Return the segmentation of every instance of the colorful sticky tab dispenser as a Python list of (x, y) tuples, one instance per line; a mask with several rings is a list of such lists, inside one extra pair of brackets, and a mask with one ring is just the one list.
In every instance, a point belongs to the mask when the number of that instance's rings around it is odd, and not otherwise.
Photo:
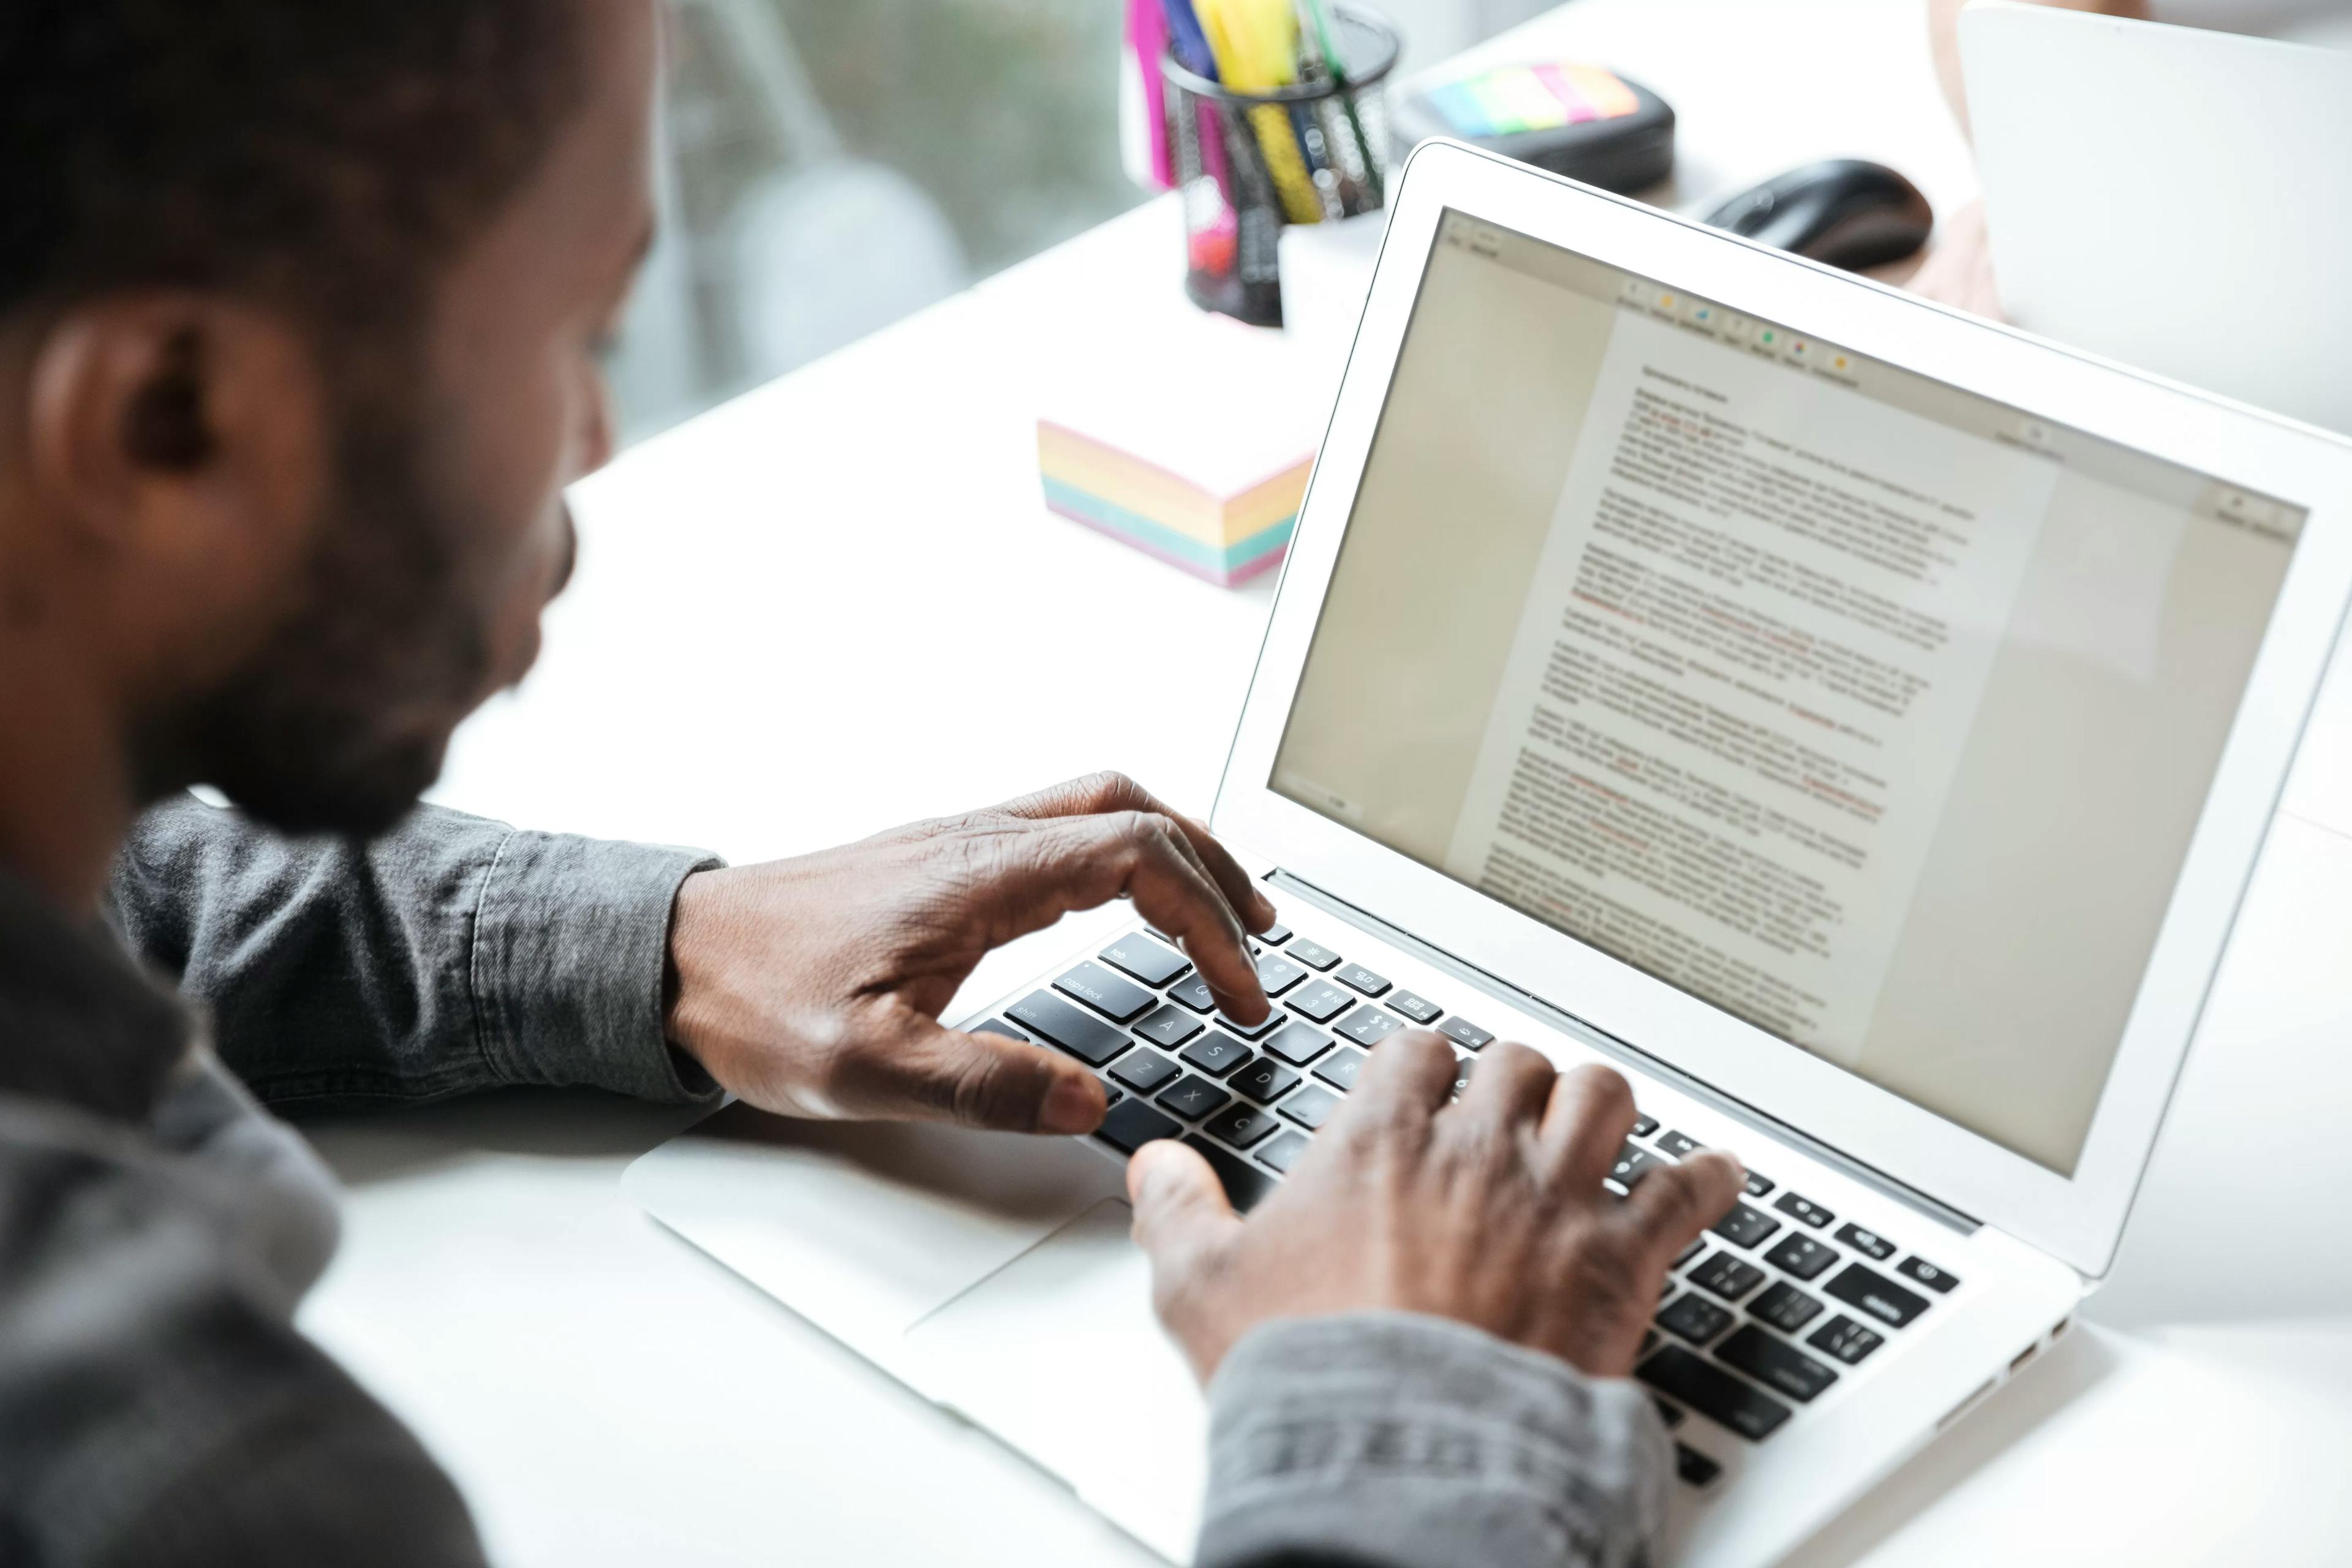
[(1503, 67), (1434, 87), (1426, 95), (1454, 134), (1467, 138), (1498, 137), (1634, 114), (1639, 101), (1630, 88), (1606, 68), (1579, 63), (1564, 62)]

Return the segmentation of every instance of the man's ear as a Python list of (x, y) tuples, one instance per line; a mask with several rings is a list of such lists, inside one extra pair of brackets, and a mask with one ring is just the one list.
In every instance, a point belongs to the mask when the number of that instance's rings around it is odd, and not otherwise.
[(267, 594), (303, 555), (331, 469), (331, 424), (324, 379), (305, 336), (285, 317), (218, 297), (182, 290), (109, 296), (68, 309), (49, 325), (32, 352), (22, 437), (29, 500), (70, 547), (105, 553), (110, 575), (175, 582), (180, 592), (217, 602)]

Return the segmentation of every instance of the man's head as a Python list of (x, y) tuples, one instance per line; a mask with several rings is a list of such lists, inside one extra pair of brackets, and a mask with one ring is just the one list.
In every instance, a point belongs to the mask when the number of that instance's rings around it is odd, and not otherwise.
[(14, 0), (0, 11), (0, 668), (32, 686), (69, 740), (105, 749), (133, 798), (209, 781), (261, 817), (289, 828), (371, 833), (396, 821), (436, 774), (454, 725), (535, 657), (539, 611), (568, 574), (572, 542), (561, 487), (604, 459), (610, 438), (598, 360), (648, 237), (655, 20), (646, 0)]

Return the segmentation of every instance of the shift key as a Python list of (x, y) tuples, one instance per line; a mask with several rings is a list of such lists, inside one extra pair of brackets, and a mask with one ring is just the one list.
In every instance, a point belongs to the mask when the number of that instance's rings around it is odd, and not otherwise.
[(1823, 1287), (1825, 1293), (1888, 1325), (1897, 1328), (1905, 1327), (1930, 1306), (1927, 1300), (1896, 1284), (1860, 1263), (1849, 1264)]
[(1790, 1407), (1686, 1350), (1670, 1344), (1657, 1351), (1638, 1367), (1636, 1376), (1723, 1426), (1750, 1439), (1759, 1441), (1776, 1430), (1792, 1414)]

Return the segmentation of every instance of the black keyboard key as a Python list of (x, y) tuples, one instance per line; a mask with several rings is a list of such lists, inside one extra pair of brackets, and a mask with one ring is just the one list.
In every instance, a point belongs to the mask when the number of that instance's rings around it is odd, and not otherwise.
[(1378, 997), (1391, 989), (1391, 984), (1388, 979), (1358, 963), (1349, 963), (1340, 968), (1335, 977), (1347, 985), (1370, 996)]
[(1276, 997), (1305, 978), (1307, 972), (1299, 966), (1276, 954), (1265, 954), (1256, 960), (1255, 967), (1262, 989), (1269, 998)]
[(1094, 1067), (1102, 1067), (1127, 1048), (1129, 1042), (1125, 1034), (1056, 996), (1038, 991), (1006, 1010), (1010, 1017), (1037, 1036)]
[(1340, 962), (1339, 955), (1324, 947), (1307, 939), (1299, 939), (1290, 944), (1286, 952), (1291, 960), (1315, 971), (1328, 971)]
[(1173, 1062), (1150, 1050), (1138, 1050), (1129, 1054), (1112, 1066), (1108, 1076), (1139, 1094), (1151, 1094), (1176, 1077), (1180, 1070)]
[(1278, 1125), (1272, 1117), (1252, 1106), (1237, 1102), (1203, 1123), (1204, 1131), (1239, 1149), (1247, 1149), (1276, 1131)]
[(1686, 1265), (1706, 1247), (1705, 1237), (1695, 1237), (1677, 1256), (1670, 1266), (1671, 1268), (1680, 1268)]
[(1761, 1269), (1727, 1251), (1719, 1251), (1689, 1271), (1685, 1277), (1688, 1282), (1725, 1300), (1736, 1301), (1754, 1289), (1766, 1279)]
[(1338, 1024), (1339, 1031), (1364, 1046), (1371, 1046), (1404, 1026), (1395, 1016), (1367, 1004), (1359, 1007)]
[(1469, 1057), (1457, 1057), (1450, 1092), (1457, 1098), (1466, 1090), (1476, 1058)]
[(1164, 1005), (1133, 1026), (1135, 1033), (1166, 1048), (1175, 1048), (1204, 1027), (1197, 1016), (1173, 1005)]
[(1272, 1009), (1265, 1019), (1256, 1024), (1247, 1025), (1237, 1023), (1220, 1013), (1212, 1019), (1214, 1026), (1242, 1039), (1254, 1041), (1285, 1025), (1287, 1021), (1278, 1009)]
[(1117, 1105), (1127, 1097), (1122, 1089), (1105, 1085), (1106, 1108)]
[(1386, 1000), (1389, 1006), (1418, 1026), (1426, 1026), (1443, 1016), (1443, 1009), (1409, 991), (1399, 991)]
[(1821, 1303), (1786, 1282), (1777, 1282), (1748, 1305), (1748, 1313), (1792, 1335), (1824, 1310)]
[(1857, 1364), (1885, 1342), (1884, 1336), (1850, 1318), (1840, 1315), (1807, 1339), (1806, 1343), (1822, 1350), (1848, 1364)]
[(1174, 1085), (1156, 1097), (1156, 1103), (1189, 1121), (1197, 1121), (1214, 1112), (1228, 1103), (1232, 1097), (1213, 1082), (1194, 1075), (1186, 1075)]
[(1097, 954), (1102, 960), (1142, 984), (1155, 989), (1162, 987), (1186, 972), (1191, 965), (1181, 954), (1137, 931), (1121, 937)]
[(1031, 1037), (1001, 1019), (992, 1018), (971, 1026), (969, 1032), (976, 1034), (991, 1034), (1025, 1043), (1031, 1043)]
[(1632, 1130), (1632, 1136), (1639, 1138), (1647, 1138), (1656, 1131), (1660, 1124), (1656, 1119), (1644, 1114), (1638, 1115)]
[(1129, 1155), (1148, 1142), (1179, 1136), (1181, 1126), (1139, 1100), (1129, 1100), (1110, 1109), (1094, 1136)]
[(1055, 989), (1094, 1007), (1120, 1023), (1129, 1023), (1151, 1007), (1157, 999), (1152, 994), (1097, 963), (1083, 963), (1054, 982)]
[(1838, 1373), (1821, 1363), (1752, 1325), (1745, 1325), (1716, 1347), (1715, 1356), (1784, 1395), (1808, 1403), (1836, 1382)]
[(1660, 1327), (1696, 1344), (1703, 1345), (1723, 1332), (1733, 1322), (1733, 1313), (1695, 1293), (1686, 1292), (1657, 1312), (1655, 1321)]
[(1495, 1037), (1492, 1034), (1470, 1023), (1457, 1016), (1447, 1019), (1438, 1026), (1438, 1032), (1473, 1051), (1478, 1050), (1492, 1043)]
[(1939, 1294), (1947, 1294), (1959, 1282), (1956, 1277), (1918, 1257), (1914, 1255), (1905, 1258), (1896, 1268), (1895, 1272), (1902, 1277), (1927, 1287)]
[(1341, 1103), (1339, 1098), (1328, 1089), (1311, 1084), (1280, 1104), (1278, 1110), (1279, 1115), (1311, 1131), (1320, 1130)]
[(1246, 1212), (1276, 1189), (1275, 1178), (1197, 1134), (1186, 1137), (1183, 1143), (1202, 1154), (1219, 1179), (1235, 1210)]
[(1298, 1074), (1267, 1058), (1261, 1058), (1248, 1063), (1227, 1079), (1227, 1087), (1251, 1100), (1260, 1104), (1270, 1104), (1297, 1086), (1301, 1079)]
[(1681, 1443), (1675, 1444), (1677, 1478), (1685, 1483), (1700, 1489), (1710, 1485), (1720, 1476), (1721, 1467), (1718, 1462)]
[(1277, 1137), (1255, 1151), (1255, 1158), (1279, 1173), (1287, 1174), (1312, 1146), (1311, 1141), (1302, 1133), (1286, 1130)]
[(1765, 1254), (1765, 1261), (1801, 1280), (1811, 1281), (1838, 1259), (1834, 1249), (1809, 1236), (1792, 1233)]
[(1279, 945), (1288, 941), (1293, 934), (1290, 929), (1278, 922), (1259, 935), (1258, 939), (1269, 945)]
[(1251, 1059), (1253, 1053), (1245, 1047), (1219, 1031), (1212, 1030), (1192, 1043), (1181, 1055), (1184, 1062), (1213, 1077), (1221, 1077)]
[(1637, 1358), (1645, 1356), (1660, 1343), (1660, 1336), (1654, 1329), (1644, 1330), (1640, 1350), (1637, 1353)]
[(1353, 1089), (1367, 1058), (1363, 1052), (1350, 1047), (1343, 1047), (1320, 1060), (1314, 1068), (1314, 1076), (1343, 1090)]
[(1874, 1232), (1853, 1224), (1846, 1224), (1834, 1234), (1837, 1241), (1864, 1253), (1877, 1261), (1884, 1261), (1892, 1257), (1897, 1249), (1895, 1244)]
[(1297, 1067), (1304, 1067), (1329, 1049), (1333, 1042), (1328, 1037), (1303, 1023), (1293, 1021), (1264, 1040), (1262, 1048), (1267, 1053)]
[(1204, 981), (1196, 974), (1170, 988), (1167, 994), (1169, 998), (1195, 1012), (1205, 1014), (1213, 1010), (1216, 1003)]
[(1318, 1024), (1326, 1024), (1357, 1004), (1353, 994), (1325, 981), (1316, 981), (1306, 985), (1286, 997), (1286, 1005), (1293, 1011)]
[[(1663, 1423), (1670, 1429), (1679, 1426), (1685, 1419), (1684, 1411), (1661, 1397), (1654, 1395), (1654, 1405)], [(1654, 1339), (1654, 1335), (1645, 1335), (1645, 1342)], [(1650, 1344), (1645, 1342), (1643, 1353), (1646, 1353)]]
[(1780, 1223), (1743, 1204), (1736, 1203), (1728, 1214), (1712, 1228), (1716, 1234), (1744, 1248), (1751, 1248), (1781, 1228)]
[(1607, 1177), (1630, 1190), (1647, 1172), (1664, 1163), (1629, 1142), (1622, 1147), (1617, 1160), (1608, 1173)]
[(1696, 1142), (1678, 1131), (1669, 1131), (1657, 1139), (1658, 1146), (1672, 1157), (1680, 1160), (1701, 1147)]
[(1892, 1327), (1903, 1328), (1928, 1308), (1928, 1300), (1896, 1284), (1863, 1264), (1850, 1264), (1823, 1287), (1827, 1294)]
[(1748, 1438), (1760, 1441), (1778, 1428), (1792, 1414), (1790, 1407), (1686, 1350), (1668, 1344), (1637, 1368), (1637, 1376), (1703, 1415)]
[(1745, 1175), (1745, 1191), (1749, 1197), (1762, 1198), (1774, 1190), (1776, 1184), (1773, 1180), (1749, 1169)]
[(1811, 1201), (1791, 1191), (1784, 1194), (1774, 1202), (1775, 1208), (1816, 1229), (1823, 1228), (1835, 1217), (1832, 1214)]

